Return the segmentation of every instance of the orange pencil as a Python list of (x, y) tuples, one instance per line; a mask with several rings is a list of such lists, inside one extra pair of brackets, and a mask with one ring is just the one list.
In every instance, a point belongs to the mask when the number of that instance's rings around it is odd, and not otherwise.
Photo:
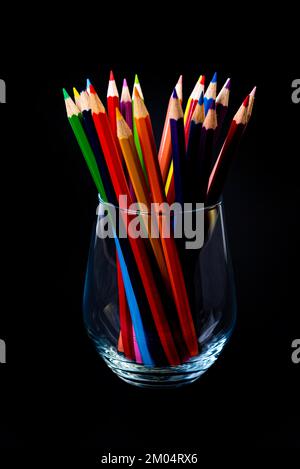
[[(121, 114), (119, 110), (116, 111), (117, 123), (117, 135), (127, 168), (136, 196), (138, 203), (145, 205), (148, 212), (150, 213), (150, 205), (151, 203), (149, 195), (149, 191), (147, 185), (140, 162), (138, 154), (134, 144), (132, 131)], [(160, 241), (158, 238), (151, 236), (151, 228), (149, 224), (151, 225), (151, 220), (150, 215), (145, 215), (143, 218), (150, 242), (162, 276), (169, 291), (170, 291), (170, 282), (168, 273)]]
[[(174, 238), (165, 236), (161, 222), (158, 223), (161, 235), (161, 240), (171, 284), (174, 299), (184, 339), (188, 350), (191, 356), (197, 355), (198, 351), (198, 344), (186, 289), (180, 261), (176, 247)], [(154, 139), (151, 124), (150, 117), (146, 107), (139, 95), (137, 90), (135, 90), (135, 113), (134, 117), (142, 149), (150, 188), (153, 202), (160, 204), (166, 202), (166, 197), (164, 191), (163, 184), (156, 152), (154, 152), (152, 143)]]

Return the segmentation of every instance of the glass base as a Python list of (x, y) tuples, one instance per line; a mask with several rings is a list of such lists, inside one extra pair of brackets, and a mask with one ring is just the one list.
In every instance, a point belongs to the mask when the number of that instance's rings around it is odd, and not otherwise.
[(211, 340), (207, 346), (203, 345), (201, 354), (185, 363), (177, 366), (161, 367), (147, 367), (129, 360), (119, 353), (116, 350), (112, 345), (107, 343), (102, 339), (95, 340), (95, 337), (92, 338), (100, 355), (115, 374), (124, 381), (130, 384), (143, 388), (169, 388), (175, 388), (192, 383), (198, 379), (217, 359), (229, 337), (229, 336), (220, 335)]

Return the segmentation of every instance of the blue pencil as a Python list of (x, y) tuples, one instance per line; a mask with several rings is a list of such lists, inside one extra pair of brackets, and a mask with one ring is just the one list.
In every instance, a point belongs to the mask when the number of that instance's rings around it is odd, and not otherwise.
[(204, 97), (202, 92), (198, 101), (191, 119), (188, 143), (187, 147), (186, 162), (186, 169), (185, 180), (190, 182), (185, 185), (185, 196), (187, 202), (192, 202), (195, 198), (195, 189), (198, 184), (198, 175), (196, 171), (196, 165), (197, 157), (199, 150), (200, 141), (201, 133), (202, 126), (205, 118), (204, 111)]
[(204, 105), (205, 115), (206, 115), (213, 101), (215, 101), (216, 97), (217, 85), (217, 72), (215, 72), (211, 81), (205, 93), (204, 98)]
[(183, 181), (185, 158), (185, 143), (184, 128), (183, 113), (180, 101), (178, 97), (175, 89), (174, 90), (170, 102), (169, 114), (170, 118), (171, 141), (172, 143), (172, 154), (174, 169), (175, 200), (175, 201), (183, 205), (184, 201), (184, 194)]

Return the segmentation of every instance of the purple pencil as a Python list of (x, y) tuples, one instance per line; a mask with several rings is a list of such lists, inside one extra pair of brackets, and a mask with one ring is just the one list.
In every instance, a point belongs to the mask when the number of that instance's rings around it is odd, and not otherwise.
[(132, 103), (130, 94), (126, 78), (124, 78), (120, 102), (120, 111), (131, 130), (133, 129), (132, 110)]

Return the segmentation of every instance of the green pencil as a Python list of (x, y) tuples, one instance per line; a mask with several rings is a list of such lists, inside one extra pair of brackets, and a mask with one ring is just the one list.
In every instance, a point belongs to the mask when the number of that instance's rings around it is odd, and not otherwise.
[(63, 89), (63, 93), (67, 112), (68, 119), (73, 131), (84, 157), (97, 189), (103, 201), (108, 202), (106, 194), (93, 151), (87, 138), (82, 124), (82, 118), (81, 113), (79, 109), (69, 95), (65, 89)]

